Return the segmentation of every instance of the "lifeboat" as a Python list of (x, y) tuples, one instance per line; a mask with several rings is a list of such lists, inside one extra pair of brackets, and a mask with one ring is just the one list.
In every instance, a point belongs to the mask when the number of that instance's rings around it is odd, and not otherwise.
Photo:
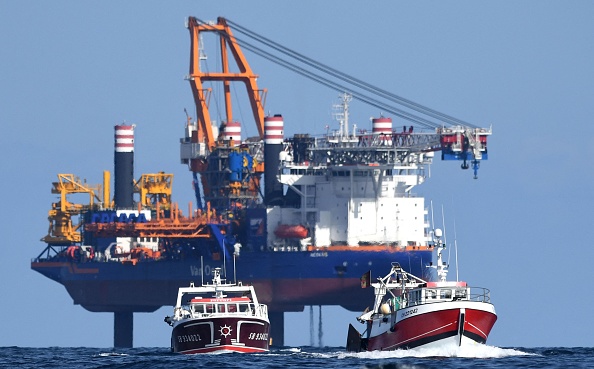
[(274, 232), (275, 235), (279, 238), (295, 238), (302, 239), (307, 237), (308, 233), (307, 228), (301, 225), (283, 225), (278, 226)]
[(153, 258), (153, 252), (150, 248), (144, 247), (139, 247), (132, 249), (130, 252), (130, 257), (133, 259), (138, 259), (140, 260), (149, 259)]

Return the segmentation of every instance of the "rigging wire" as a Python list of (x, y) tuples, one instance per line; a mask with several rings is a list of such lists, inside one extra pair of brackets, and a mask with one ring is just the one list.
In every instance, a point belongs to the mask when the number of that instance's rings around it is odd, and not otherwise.
[(442, 219), (443, 233), (444, 241), (443, 243), (446, 248), (447, 248), (448, 252), (448, 259), (447, 264), (449, 268), (451, 252), (451, 248), (447, 247), (447, 234), (446, 229), (445, 216), (443, 204), (442, 205)]
[(456, 280), (458, 283), (459, 279), (459, 274), (458, 255), (457, 237), (456, 226), (456, 221), (454, 201), (453, 194), (452, 196), (452, 206), (454, 213), (454, 241), (455, 253), (456, 273)]
[(349, 75), (288, 48), (273, 41), (232, 21), (226, 19), (227, 23), (234, 26), (234, 29), (253, 39), (262, 43), (269, 47), (310, 66), (321, 71), (331, 75), (348, 83), (351, 83), (367, 91), (407, 107), (418, 112), (447, 122), (451, 124), (477, 128), (472, 124), (440, 112), (390, 92), (359, 79)]
[[(241, 108), (241, 104), (236, 104), (238, 105), (233, 105), (238, 107), (240, 119), (241, 128), (244, 133), (249, 137), (250, 136), (246, 134), (248, 133), (248, 128), (245, 123), (243, 115), (243, 112)], [(236, 89), (234, 84), (231, 84), (230, 88), (231, 87), (235, 96), (235, 100), (240, 101), (237, 90)]]
[[(293, 71), (305, 77), (313, 80), (323, 85), (339, 92), (349, 91), (354, 98), (367, 104), (375, 107), (379, 109), (393, 114), (397, 116), (425, 127), (432, 128), (442, 127), (443, 124), (431, 121), (417, 116), (413, 114), (386, 104), (362, 93), (352, 91), (348, 86), (342, 85), (329, 79), (316, 74), (309, 70), (305, 69), (278, 57), (262, 49), (234, 36), (236, 43), (258, 55), (268, 60)], [(230, 39), (229, 35), (221, 31), (215, 31)]]
[(455, 217), (454, 220), (454, 241), (455, 255), (456, 273), (456, 280), (458, 283), (459, 279), (459, 275), (458, 260), (458, 250), (457, 241), (456, 226)]
[[(218, 89), (219, 84), (214, 84), (213, 81), (208, 81), (210, 88), (212, 92), (210, 96), (213, 98), (215, 103), (218, 121), (221, 122), (222, 120), (221, 111), (219, 104), (219, 87)], [(208, 60), (208, 56), (203, 49), (199, 54), (199, 63), (203, 63), (207, 73), (211, 72), (209, 67)], [(215, 47), (216, 51), (215, 59), (219, 59), (219, 49)], [(200, 44), (204, 46), (204, 40), (201, 34), (200, 40)]]

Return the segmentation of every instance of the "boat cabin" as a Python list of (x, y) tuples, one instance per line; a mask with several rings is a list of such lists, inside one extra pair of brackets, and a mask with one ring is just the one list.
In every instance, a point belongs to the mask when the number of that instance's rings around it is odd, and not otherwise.
[(414, 289), (408, 290), (405, 295), (406, 299), (406, 307), (431, 303), (435, 303), (453, 301), (469, 301), (490, 302), (490, 290), (480, 287), (470, 287), (464, 282), (428, 282)]
[(254, 310), (254, 305), (250, 298), (246, 297), (222, 298), (206, 298), (196, 297), (191, 299), (188, 305), (190, 312), (195, 316), (209, 316), (215, 314), (251, 314)]
[(419, 288), (412, 289), (406, 293), (407, 306), (411, 306), (432, 303), (461, 300), (468, 300), (470, 295), (470, 289), (465, 282), (428, 282)]

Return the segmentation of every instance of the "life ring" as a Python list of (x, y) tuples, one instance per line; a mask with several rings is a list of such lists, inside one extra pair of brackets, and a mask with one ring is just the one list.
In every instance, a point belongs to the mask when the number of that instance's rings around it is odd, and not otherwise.
[(69, 246), (66, 251), (66, 254), (69, 259), (73, 261), (79, 261), (80, 259), (80, 248), (81, 247), (77, 246), (72, 245), (74, 246)]

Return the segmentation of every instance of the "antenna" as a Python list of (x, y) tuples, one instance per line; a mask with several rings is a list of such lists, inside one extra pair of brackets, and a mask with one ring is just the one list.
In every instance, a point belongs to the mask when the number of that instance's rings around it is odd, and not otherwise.
[(435, 228), (434, 216), (434, 212), (433, 203), (431, 199), (430, 203), (431, 211), (431, 224), (433, 232), (434, 232)]
[(459, 281), (458, 270), (458, 261), (457, 242), (456, 224), (455, 217), (454, 216), (454, 235), (455, 239), (454, 241), (455, 255), (456, 273), (456, 281)]
[[(442, 221), (444, 237), (444, 243), (445, 247), (443, 248), (447, 247), (447, 236), (445, 218), (445, 214), (443, 204), (442, 205)], [(450, 262), (451, 249), (448, 249), (448, 266)]]
[(445, 282), (447, 277), (448, 267), (443, 261), (442, 256), (442, 252), (446, 245), (441, 241), (442, 233), (441, 229), (435, 229), (435, 236), (437, 240), (437, 262), (436, 269), (438, 277), (441, 282)]
[(233, 266), (234, 280), (234, 284), (237, 284), (236, 273), (236, 256), (234, 253), (233, 258)]
[(445, 220), (444, 208), (442, 204), (441, 211), (442, 209), (442, 222), (443, 230), (444, 244), (448, 245), (447, 244), (447, 234)]
[(201, 285), (204, 285), (204, 270), (203, 261), (203, 257), (202, 255), (200, 259), (201, 261), (201, 269), (200, 267), (201, 273), (201, 279), (202, 277)]
[(223, 238), (223, 258), (224, 256), (223, 271), (224, 276), (225, 280), (227, 278), (226, 273), (226, 251), (225, 238)]

